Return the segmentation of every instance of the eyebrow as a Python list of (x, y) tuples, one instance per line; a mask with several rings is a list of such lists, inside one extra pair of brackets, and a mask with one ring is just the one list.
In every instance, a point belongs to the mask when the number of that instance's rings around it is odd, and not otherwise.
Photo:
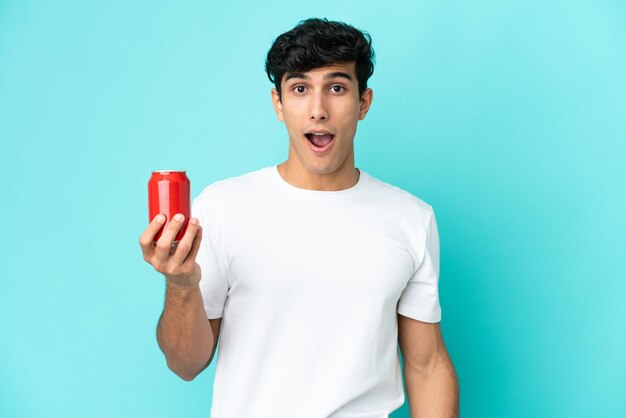
[[(323, 78), (325, 80), (336, 78), (344, 78), (351, 82), (354, 80), (351, 75), (347, 73), (339, 71), (337, 71), (325, 75)], [(309, 80), (312, 78), (302, 73), (296, 72), (287, 72), (285, 82), (293, 78)]]

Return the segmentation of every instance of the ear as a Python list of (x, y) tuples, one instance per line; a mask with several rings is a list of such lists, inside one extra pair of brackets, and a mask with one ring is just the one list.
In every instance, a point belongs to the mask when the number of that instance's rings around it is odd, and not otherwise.
[(278, 92), (276, 88), (272, 88), (271, 93), (272, 100), (274, 109), (276, 113), (279, 120), (284, 122), (282, 107), (283, 109), (282, 104), (279, 99), (279, 95)]
[(371, 88), (367, 88), (363, 93), (361, 97), (360, 104), (360, 109), (359, 120), (363, 120), (365, 117), (371, 105), (373, 98), (373, 91)]

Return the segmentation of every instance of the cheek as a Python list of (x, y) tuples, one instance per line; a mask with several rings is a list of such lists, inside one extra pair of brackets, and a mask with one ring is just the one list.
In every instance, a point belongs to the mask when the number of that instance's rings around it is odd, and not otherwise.
[(359, 119), (360, 113), (358, 108), (353, 108), (351, 109), (345, 109), (341, 114), (337, 114), (337, 120), (341, 122), (341, 131), (348, 133), (355, 132), (357, 125)]
[(350, 120), (351, 121), (359, 118), (360, 110), (360, 103), (352, 99), (352, 98), (348, 101), (340, 104), (336, 109), (335, 114), (341, 115), (342, 120), (346, 121)]
[(287, 115), (296, 116), (300, 115), (306, 111), (306, 104), (304, 100), (295, 100), (291, 98), (283, 103), (283, 114)]

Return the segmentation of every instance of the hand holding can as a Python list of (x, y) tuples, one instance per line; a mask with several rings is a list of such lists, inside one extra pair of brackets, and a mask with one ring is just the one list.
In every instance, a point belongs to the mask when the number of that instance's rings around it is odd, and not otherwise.
[[(173, 239), (186, 219), (180, 214), (175, 215), (167, 227), (163, 227), (165, 216), (159, 213), (152, 221), (139, 238), (144, 260), (165, 276), (168, 283), (184, 288), (195, 287), (200, 282), (201, 272), (199, 264), (195, 261), (202, 238), (202, 228), (197, 219), (192, 217), (189, 221), (189, 226), (185, 234), (176, 247), (173, 246)], [(163, 228), (162, 237), (154, 244), (154, 235)]]
[(187, 288), (195, 286), (199, 283), (201, 275), (200, 266), (195, 261), (202, 238), (202, 228), (196, 218), (190, 218), (190, 189), (188, 180), (184, 172), (153, 172), (149, 185), (149, 213), (150, 223), (139, 239), (142, 250), (144, 260), (153, 266), (156, 270), (165, 275), (168, 283)]

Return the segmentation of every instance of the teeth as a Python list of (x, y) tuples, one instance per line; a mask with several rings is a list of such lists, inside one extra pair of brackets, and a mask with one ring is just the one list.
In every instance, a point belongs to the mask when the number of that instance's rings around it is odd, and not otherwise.
[(324, 133), (314, 133), (312, 134), (320, 136), (325, 135)]

